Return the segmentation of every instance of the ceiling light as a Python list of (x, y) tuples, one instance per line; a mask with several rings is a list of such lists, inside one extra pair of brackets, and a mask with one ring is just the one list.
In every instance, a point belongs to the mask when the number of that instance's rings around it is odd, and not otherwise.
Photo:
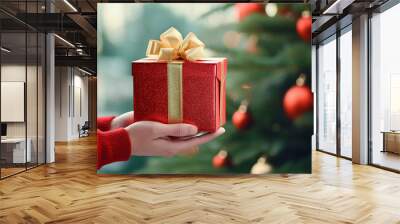
[(3, 51), (7, 53), (10, 53), (12, 51), (4, 47), (1, 47), (1, 49), (0, 47), (1, 51)]
[(78, 11), (68, 0), (64, 0), (64, 3), (68, 5), (74, 12), (78, 12)]
[(77, 48), (76, 51), (78, 55), (84, 55), (84, 53), (83, 49), (79, 48)]
[(84, 73), (90, 76), (93, 74), (85, 70), (78, 67), (78, 71), (79, 70)]
[(56, 34), (53, 35), (58, 38), (58, 39), (62, 41), (66, 44), (73, 48), (75, 48), (75, 45), (65, 39), (60, 36)]

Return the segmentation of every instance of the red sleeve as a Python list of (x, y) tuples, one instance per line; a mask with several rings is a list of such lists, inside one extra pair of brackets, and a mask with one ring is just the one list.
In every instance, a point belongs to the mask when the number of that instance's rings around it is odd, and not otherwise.
[(97, 169), (100, 169), (102, 166), (112, 162), (123, 161), (129, 160), (131, 153), (131, 144), (128, 132), (123, 128), (119, 128), (111, 131), (104, 132), (100, 130), (97, 131), (97, 149), (98, 153), (97, 160)]
[(111, 129), (111, 124), (112, 120), (116, 117), (114, 116), (107, 116), (105, 117), (101, 117), (97, 118), (97, 128), (102, 131), (107, 131)]

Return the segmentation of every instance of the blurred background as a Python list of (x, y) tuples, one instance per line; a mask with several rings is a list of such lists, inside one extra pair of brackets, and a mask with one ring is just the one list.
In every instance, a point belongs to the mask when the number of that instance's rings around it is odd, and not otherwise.
[(189, 32), (194, 32), (206, 45), (208, 57), (228, 57), (227, 96), (227, 131), (222, 137), (202, 146), (200, 152), (193, 156), (176, 156), (172, 158), (150, 157), (132, 157), (129, 161), (113, 163), (103, 167), (98, 173), (128, 174), (133, 173), (173, 173), (192, 174), (197, 173), (208, 174), (241, 173), (263, 174), (268, 173), (311, 173), (311, 137), (313, 129), (313, 96), (310, 89), (311, 73), (311, 18), (307, 4), (244, 3), (228, 4), (179, 3), (161, 4), (150, 4), (127, 3), (116, 4), (98, 3), (98, 54), (97, 58), (98, 80), (98, 116), (116, 115), (133, 110), (133, 83), (131, 73), (131, 61), (145, 57), (148, 39), (159, 39), (159, 35), (171, 26), (177, 28), (184, 36)]

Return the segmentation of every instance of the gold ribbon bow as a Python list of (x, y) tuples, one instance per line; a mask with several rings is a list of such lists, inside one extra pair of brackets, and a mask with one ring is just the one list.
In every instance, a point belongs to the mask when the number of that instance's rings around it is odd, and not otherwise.
[(146, 53), (146, 57), (153, 58), (160, 60), (165, 60), (169, 61), (179, 59), (183, 59), (193, 61), (203, 58), (205, 45), (202, 41), (197, 38), (195, 34), (191, 32), (183, 39), (181, 33), (173, 27), (171, 27), (160, 35), (160, 40), (150, 40), (148, 46)]

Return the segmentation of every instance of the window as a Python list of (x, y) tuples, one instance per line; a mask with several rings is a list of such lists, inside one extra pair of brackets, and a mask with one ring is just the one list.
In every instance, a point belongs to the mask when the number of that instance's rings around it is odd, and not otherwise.
[(340, 82), (340, 92), (339, 90), (340, 98), (340, 154), (345, 157), (352, 158), (352, 35), (351, 26), (347, 27), (341, 31), (340, 42)]
[(318, 57), (317, 61), (318, 65), (318, 94), (317, 98), (318, 104), (318, 149), (324, 151), (332, 153), (336, 153), (336, 90), (336, 36), (334, 35), (318, 46)]
[(398, 40), (400, 39), (400, 34), (396, 28), (400, 19), (400, 5), (397, 5), (379, 14), (374, 14), (371, 20), (371, 78), (370, 117), (371, 123), (370, 128), (370, 135), (372, 143), (371, 154), (371, 162), (376, 165), (382, 166), (400, 171), (400, 105), (399, 101), (400, 91), (400, 66), (398, 54), (400, 47)]

